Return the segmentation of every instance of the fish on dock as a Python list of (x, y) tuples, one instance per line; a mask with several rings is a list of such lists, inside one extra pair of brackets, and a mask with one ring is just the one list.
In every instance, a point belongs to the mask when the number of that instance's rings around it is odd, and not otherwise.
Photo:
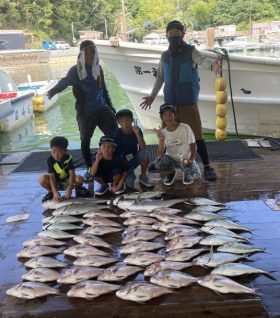
[(87, 218), (83, 220), (83, 223), (92, 226), (98, 226), (96, 225), (103, 226), (120, 227), (122, 226), (118, 223), (109, 219), (103, 217), (97, 216), (92, 216), (94, 217)]
[(111, 257), (95, 255), (89, 255), (87, 256), (81, 257), (76, 259), (73, 263), (74, 265), (81, 266), (86, 266), (101, 267), (101, 266), (109, 264), (118, 262), (119, 260), (119, 259)]
[(200, 233), (201, 235), (201, 230), (197, 228), (192, 227), (188, 228), (186, 228), (174, 227), (176, 228), (172, 228), (167, 231), (165, 236), (165, 240), (169, 240), (173, 239), (177, 237), (186, 236), (192, 236)]
[(192, 263), (188, 263), (171, 261), (158, 261), (150, 265), (146, 268), (144, 272), (144, 276), (151, 276), (158, 272), (162, 270), (174, 270), (179, 271), (185, 268), (192, 266)]
[(34, 246), (38, 245), (43, 246), (61, 246), (65, 245), (65, 242), (63, 241), (58, 240), (48, 237), (35, 237), (33, 238), (28, 240), (23, 243), (24, 248), (25, 247), (30, 246)]
[(217, 248), (218, 251), (221, 252), (225, 252), (237, 254), (246, 254), (259, 252), (263, 252), (266, 251), (262, 248), (255, 247), (247, 244), (245, 244), (235, 241), (236, 242), (231, 242), (225, 243)]
[(17, 258), (33, 258), (41, 256), (55, 254), (59, 254), (61, 253), (60, 249), (48, 246), (40, 245), (37, 245), (33, 246), (29, 246), (23, 249), (21, 252), (17, 253)]
[(43, 217), (42, 223), (45, 224), (50, 223), (48, 224), (65, 223), (82, 223), (83, 219), (81, 218), (69, 215), (63, 215), (61, 216), (51, 216), (44, 218)]
[(24, 264), (25, 267), (32, 268), (41, 268), (39, 267), (48, 268), (60, 268), (67, 267), (68, 265), (68, 264), (57, 260), (51, 257), (45, 256), (40, 256), (29, 260), (25, 263)]
[(73, 240), (81, 244), (90, 245), (96, 247), (102, 247), (107, 248), (112, 250), (112, 245), (109, 244), (99, 237), (96, 236), (92, 234), (86, 233), (85, 233), (73, 237)]
[(76, 244), (64, 250), (63, 254), (78, 258), (81, 257), (92, 255), (107, 256), (108, 256), (108, 253), (100, 250), (92, 246), (83, 244)]
[(173, 293), (173, 290), (160, 286), (159, 286), (145, 282), (130, 282), (123, 286), (116, 292), (116, 296), (122, 299), (127, 300), (133, 301), (141, 303), (148, 301), (152, 299), (160, 296), (164, 294)]
[(237, 238), (244, 239), (244, 237), (228, 229), (227, 228), (214, 226), (215, 227), (203, 226), (199, 229), (204, 232), (210, 234), (222, 235), (229, 236)]
[(92, 234), (98, 236), (102, 236), (108, 234), (114, 233), (122, 231), (122, 229), (118, 227), (105, 226), (101, 226), (98, 225), (94, 226), (90, 226), (86, 228), (86, 229), (82, 231), (82, 234)]
[(221, 235), (217, 234), (212, 234), (214, 235), (210, 235), (200, 240), (199, 244), (202, 245), (217, 246), (222, 245), (229, 242), (233, 242), (248, 241), (244, 238), (240, 239), (241, 238), (237, 238), (230, 236)]
[(159, 249), (165, 247), (165, 244), (153, 242), (140, 241), (136, 241), (134, 242), (128, 243), (128, 244), (121, 247), (120, 249), (120, 253), (123, 254), (130, 254), (139, 251), (149, 251)]
[(105, 294), (113, 292), (119, 289), (121, 285), (117, 285), (99, 281), (88, 280), (79, 283), (73, 286), (67, 293), (67, 297), (84, 298), (90, 300)]
[(150, 278), (150, 282), (154, 284), (169, 288), (178, 288), (188, 286), (198, 281), (198, 278), (196, 278), (190, 275), (183, 273), (179, 271), (175, 270), (165, 269), (167, 270), (161, 270), (156, 273)]
[(205, 223), (204, 226), (211, 227), (223, 227), (227, 229), (234, 230), (236, 230), (250, 232), (250, 230), (246, 227), (240, 225), (232, 221), (228, 220), (212, 220)]
[(58, 295), (59, 291), (56, 289), (51, 287), (46, 284), (38, 282), (25, 282), (18, 284), (9, 289), (6, 293), (10, 296), (12, 296), (23, 299), (33, 299), (44, 296), (49, 295)]
[(57, 230), (68, 231), (75, 230), (79, 230), (83, 227), (74, 224), (68, 223), (64, 223), (61, 222), (57, 223), (47, 224), (43, 225), (43, 230)]
[(117, 264), (110, 267), (106, 269), (99, 275), (98, 274), (97, 280), (106, 281), (119, 281), (124, 279), (132, 275), (141, 271), (143, 271), (143, 268), (138, 266), (134, 266), (121, 264)]
[(225, 204), (218, 202), (205, 198), (199, 197), (195, 197), (197, 198), (192, 198), (185, 202), (186, 204), (200, 206), (220, 206), (225, 207)]
[(164, 255), (156, 254), (158, 253), (146, 252), (134, 252), (124, 258), (126, 259), (122, 260), (126, 263), (139, 266), (146, 266), (151, 264), (155, 262), (163, 260), (165, 257)]
[(209, 251), (209, 248), (203, 247), (204, 248), (190, 249), (180, 249), (172, 250), (166, 255), (165, 260), (168, 261), (174, 261), (183, 262), (188, 261), (204, 252)]
[(88, 212), (83, 215), (84, 218), (90, 218), (96, 216), (98, 216), (106, 218), (116, 218), (120, 217), (116, 214), (112, 212), (109, 212), (108, 209), (98, 209), (96, 210), (95, 210)]
[(198, 265), (208, 267), (216, 267), (223, 264), (228, 263), (234, 262), (240, 259), (245, 258), (248, 256), (246, 255), (240, 255), (229, 253), (225, 253), (219, 252), (215, 253), (211, 252), (197, 257), (192, 261), (193, 265)]
[(128, 233), (123, 235), (122, 245), (123, 244), (125, 244), (140, 240), (145, 241), (153, 240), (155, 238), (161, 235), (162, 234), (161, 232), (142, 230), (133, 230), (135, 231), (131, 231)]
[(206, 222), (212, 220), (223, 220), (228, 218), (220, 215), (215, 213), (209, 212), (203, 211), (205, 212), (193, 212), (193, 211), (184, 215), (184, 219), (185, 218), (195, 221), (199, 221)]
[(185, 248), (190, 248), (199, 243), (202, 238), (201, 236), (183, 236), (181, 237), (177, 237), (169, 241), (166, 246), (166, 251), (168, 252), (172, 250), (180, 249)]
[(149, 217), (140, 216), (138, 217), (131, 217), (126, 219), (123, 223), (124, 225), (129, 226), (127, 225), (140, 224), (152, 224), (156, 222), (157, 220), (153, 218)]
[(200, 285), (211, 289), (219, 293), (245, 293), (257, 295), (255, 290), (248, 287), (240, 284), (224, 276), (216, 274), (210, 274), (199, 279), (198, 282)]
[(76, 235), (72, 234), (68, 233), (68, 232), (57, 229), (52, 229), (50, 230), (45, 230), (41, 232), (38, 233), (38, 236), (42, 237), (46, 237), (56, 239), (67, 239), (72, 238)]
[(76, 284), (80, 282), (88, 280), (96, 277), (104, 271), (104, 269), (102, 268), (93, 267), (89, 266), (82, 266), (80, 267), (76, 267), (68, 269), (67, 269), (61, 273), (57, 279), (57, 282), (61, 284)]
[(53, 269), (45, 268), (33, 268), (22, 275), (21, 278), (25, 280), (37, 282), (48, 282), (57, 281), (57, 280), (60, 275), (61, 274), (57, 271)]

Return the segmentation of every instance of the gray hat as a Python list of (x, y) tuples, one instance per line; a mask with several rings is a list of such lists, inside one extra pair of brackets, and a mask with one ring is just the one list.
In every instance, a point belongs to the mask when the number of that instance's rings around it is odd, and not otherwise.
[(166, 111), (170, 111), (174, 113), (176, 112), (176, 107), (170, 104), (164, 104), (160, 106), (160, 110), (159, 114), (161, 115)]
[(116, 147), (117, 145), (114, 140), (113, 138), (107, 136), (103, 136), (100, 138), (99, 145), (100, 146), (105, 143), (109, 143)]

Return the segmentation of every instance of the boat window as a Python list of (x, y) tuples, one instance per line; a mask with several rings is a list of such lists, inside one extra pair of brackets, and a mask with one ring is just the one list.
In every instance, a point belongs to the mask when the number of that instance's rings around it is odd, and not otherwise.
[(10, 92), (9, 85), (12, 90), (13, 91), (17, 91), (17, 87), (14, 82), (8, 74), (0, 70), (0, 92), (5, 93)]

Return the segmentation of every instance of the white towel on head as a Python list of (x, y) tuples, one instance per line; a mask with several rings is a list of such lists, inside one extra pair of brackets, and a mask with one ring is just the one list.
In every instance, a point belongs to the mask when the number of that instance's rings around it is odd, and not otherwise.
[[(81, 50), (77, 58), (77, 70), (79, 79), (82, 80), (86, 78), (87, 77), (87, 73), (85, 65), (85, 50)], [(96, 81), (99, 76), (100, 78), (100, 73), (99, 56), (97, 50), (95, 46), (95, 52), (94, 59), (92, 65), (92, 76), (93, 76)]]

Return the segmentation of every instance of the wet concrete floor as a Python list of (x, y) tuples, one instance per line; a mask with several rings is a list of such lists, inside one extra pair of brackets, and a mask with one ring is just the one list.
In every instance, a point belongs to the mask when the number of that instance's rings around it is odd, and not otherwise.
[[(280, 227), (280, 212), (272, 211), (263, 201), (268, 198), (280, 198), (280, 170), (279, 151), (273, 151), (262, 149), (255, 150), (264, 160), (212, 164), (217, 172), (218, 180), (212, 183), (201, 181), (189, 186), (182, 185), (180, 174), (172, 187), (162, 186), (160, 174), (150, 174), (156, 183), (156, 190), (162, 190), (166, 192), (165, 198), (192, 197), (198, 196), (210, 198), (217, 201), (225, 202), (230, 210), (222, 213), (252, 230), (253, 234), (248, 233), (244, 235), (252, 244), (266, 249), (266, 253), (257, 253), (249, 257), (250, 262), (246, 263), (272, 273), (276, 280), (271, 280), (264, 276), (248, 276), (234, 280), (256, 289), (260, 296), (230, 294), (226, 295), (218, 295), (209, 289), (204, 288), (196, 284), (182, 289), (173, 294), (165, 295), (144, 304), (140, 304), (119, 299), (113, 294), (104, 295), (91, 301), (80, 299), (69, 299), (65, 294), (69, 287), (55, 285), (62, 293), (58, 296), (50, 296), (28, 301), (14, 298), (6, 295), (6, 290), (13, 285), (21, 282), (21, 276), (26, 270), (21, 260), (16, 259), (16, 255), (22, 248), (22, 243), (31, 238), (41, 231), (43, 212), (41, 205), (41, 198), (45, 191), (38, 186), (38, 174), (9, 174), (11, 166), (0, 166), (0, 237), (1, 241), (0, 254), (0, 317), (136, 317), (280, 317), (280, 254), (279, 249)], [(28, 212), (31, 217), (26, 221), (6, 224), (6, 217)], [(184, 271), (195, 276), (205, 275), (211, 271), (197, 266)], [(120, 234), (106, 235), (106, 240), (119, 248), (121, 238)], [(144, 279), (141, 274), (131, 279)], [(64, 258), (70, 264), (74, 259)], [(59, 255), (58, 259), (62, 260), (63, 256)], [(184, 205), (178, 206), (186, 209)]]

